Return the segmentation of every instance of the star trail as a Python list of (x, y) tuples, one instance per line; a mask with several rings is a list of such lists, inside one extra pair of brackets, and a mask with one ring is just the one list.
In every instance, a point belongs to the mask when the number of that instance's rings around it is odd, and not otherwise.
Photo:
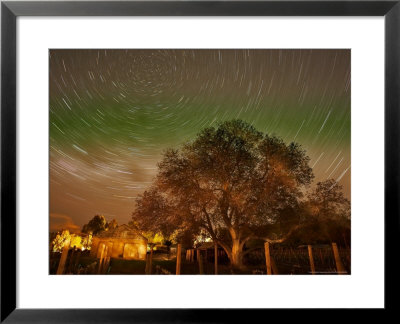
[(244, 50), (135, 50), (76, 50), (49, 50), (49, 76), (50, 96), (49, 100), (50, 164), (50, 230), (62, 226), (76, 230), (96, 214), (104, 214), (109, 221), (114, 218), (121, 224), (130, 220), (135, 198), (150, 185), (157, 170), (157, 164), (166, 148), (175, 147), (194, 138), (201, 129), (225, 120), (242, 119), (252, 124), (260, 131), (281, 136), (286, 142), (297, 141), (307, 150), (317, 181), (333, 178), (343, 185), (345, 195), (350, 199), (350, 182), (351, 170), (350, 151), (351, 81), (350, 50)]

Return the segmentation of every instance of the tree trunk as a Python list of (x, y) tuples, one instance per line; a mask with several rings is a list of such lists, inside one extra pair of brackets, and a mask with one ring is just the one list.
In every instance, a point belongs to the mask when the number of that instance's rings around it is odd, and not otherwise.
[(234, 239), (232, 243), (232, 247), (230, 260), (233, 267), (240, 268), (244, 267), (243, 266), (242, 261), (242, 248), (239, 239)]

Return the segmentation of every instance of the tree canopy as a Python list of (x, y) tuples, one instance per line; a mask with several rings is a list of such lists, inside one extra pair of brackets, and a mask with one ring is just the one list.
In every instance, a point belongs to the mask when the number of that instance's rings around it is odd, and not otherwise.
[(110, 222), (108, 223), (103, 215), (95, 215), (89, 222), (82, 227), (82, 232), (85, 233), (91, 233), (95, 235), (107, 230), (116, 228), (118, 225), (117, 221), (114, 219)]
[(259, 132), (252, 125), (240, 120), (234, 120), (221, 123), (216, 127), (209, 127), (200, 132), (193, 141), (185, 144), (179, 149), (171, 149), (167, 150), (158, 166), (158, 173), (153, 186), (137, 199), (137, 206), (132, 218), (145, 230), (155, 230), (170, 234), (174, 231), (185, 233), (190, 232), (194, 235), (205, 233), (224, 248), (233, 265), (241, 265), (243, 246), (248, 239), (262, 235), (259, 230), (262, 226), (277, 222), (280, 216), (289, 209), (296, 209), (303, 194), (303, 187), (309, 184), (313, 178), (313, 173), (309, 163), (309, 158), (298, 143), (285, 144), (282, 139)]
[(342, 190), (342, 186), (338, 184), (335, 180), (331, 179), (322, 182), (318, 182), (314, 190), (308, 194), (307, 208), (309, 209), (308, 215), (319, 221), (323, 219), (336, 220), (350, 220), (350, 201), (344, 197)]

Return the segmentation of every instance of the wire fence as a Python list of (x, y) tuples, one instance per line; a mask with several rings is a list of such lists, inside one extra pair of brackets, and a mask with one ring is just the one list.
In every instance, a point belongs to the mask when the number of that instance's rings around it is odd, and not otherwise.
[[(321, 245), (289, 247), (276, 244), (268, 246), (269, 254), (267, 261), (265, 248), (257, 248), (247, 252), (243, 259), (243, 268), (239, 269), (232, 267), (227, 256), (224, 251), (218, 251), (217, 266), (215, 266), (215, 255), (213, 250), (205, 250), (199, 251), (192, 249), (193, 253), (182, 252), (179, 264), (180, 274), (229, 274), (267, 274), (269, 262), (271, 266), (271, 274), (297, 274), (301, 275), (314, 274), (351, 274), (351, 252), (350, 248), (327, 245)], [(67, 255), (66, 261), (60, 273), (67, 274), (161, 274), (176, 274), (176, 256), (163, 259), (152, 259), (150, 267), (147, 260), (127, 260), (106, 258), (103, 260), (91, 257), (86, 253), (70, 250)], [(61, 253), (50, 253), (49, 274), (59, 273), (59, 266), (61, 257)], [(335, 248), (337, 248), (337, 255), (335, 256)]]

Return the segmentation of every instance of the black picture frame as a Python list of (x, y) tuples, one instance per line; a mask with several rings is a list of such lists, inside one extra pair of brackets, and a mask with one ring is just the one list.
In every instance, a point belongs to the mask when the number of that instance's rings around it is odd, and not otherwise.
[[(85, 2), (37, 1), (21, 2), (5, 1), (1, 3), (1, 243), (1, 320), (10, 323), (103, 323), (116, 322), (120, 323), (139, 322), (238, 322), (244, 316), (248, 317), (247, 322), (252, 322), (251, 318), (266, 316), (265, 312), (275, 312), (275, 310), (237, 309), (233, 310), (223, 309), (206, 310), (198, 309), (36, 309), (16, 309), (16, 235), (16, 188), (16, 137), (17, 133), (16, 116), (16, 43), (17, 39), (16, 20), (18, 16), (385, 16), (385, 22), (385, 311), (396, 310), (397, 303), (395, 298), (399, 281), (394, 259), (399, 255), (397, 239), (399, 235), (400, 222), (399, 213), (399, 167), (400, 145), (399, 137), (400, 117), (400, 0), (389, 1), (316, 1), (121, 1), (95, 1)], [(314, 313), (317, 320), (319, 315)]]

